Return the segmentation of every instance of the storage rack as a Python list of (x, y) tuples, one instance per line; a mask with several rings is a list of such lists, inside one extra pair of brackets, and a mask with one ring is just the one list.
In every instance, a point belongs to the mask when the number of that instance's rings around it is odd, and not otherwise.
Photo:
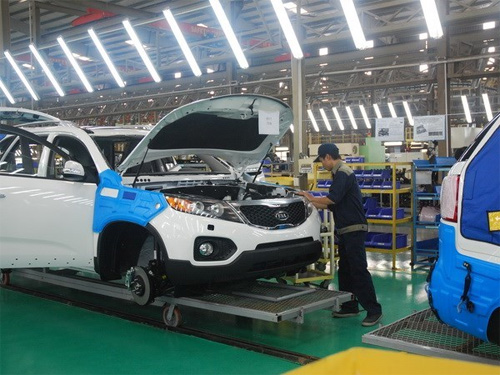
[[(436, 163), (432, 164), (427, 160), (414, 160), (412, 171), (413, 199), (413, 222), (414, 244), (412, 254), (412, 267), (419, 265), (424, 266), (428, 266), (432, 264), (439, 255), (439, 243), (437, 235), (437, 231), (440, 221), (440, 215), (437, 215), (434, 221), (419, 221), (419, 212), (422, 202), (432, 203), (434, 206), (439, 207), (440, 193), (440, 185), (432, 184), (432, 177), (430, 177), (430, 183), (419, 183), (418, 172), (425, 172), (429, 174), (438, 173), (437, 180), (441, 181), (444, 176), (448, 173), (455, 160), (454, 158), (436, 158)], [(436, 231), (436, 237), (422, 240), (418, 240), (418, 235), (425, 230), (432, 230)], [(418, 186), (428, 186), (430, 191), (419, 191)]]
[[(397, 233), (397, 227), (402, 224), (412, 222), (413, 203), (413, 199), (410, 197), (410, 208), (409, 213), (403, 213), (403, 217), (398, 218), (402, 210), (398, 210), (399, 206), (399, 195), (405, 193), (412, 193), (412, 186), (401, 186), (396, 177), (396, 171), (399, 167), (406, 166), (412, 167), (412, 162), (394, 162), (392, 163), (347, 163), (353, 170), (368, 171), (378, 168), (389, 169), (388, 177), (385, 181), (380, 177), (380, 187), (371, 187), (360, 186), (362, 195), (372, 195), (377, 194), (390, 196), (391, 209), (388, 218), (382, 218), (378, 219), (372, 218), (367, 218), (368, 224), (385, 225), (391, 226), (390, 238), (390, 242), (383, 243), (382, 247), (366, 246), (366, 251), (380, 253), (391, 254), (392, 258), (392, 269), (396, 270), (396, 255), (411, 250), (411, 245), (408, 245), (408, 241), (401, 246), (402, 237)], [(330, 172), (320, 169), (319, 164), (315, 163), (313, 167), (314, 174), (313, 190), (325, 191), (329, 188), (322, 183), (331, 178)], [(376, 176), (371, 179), (379, 181)], [(370, 234), (368, 234), (366, 239), (370, 239)]]

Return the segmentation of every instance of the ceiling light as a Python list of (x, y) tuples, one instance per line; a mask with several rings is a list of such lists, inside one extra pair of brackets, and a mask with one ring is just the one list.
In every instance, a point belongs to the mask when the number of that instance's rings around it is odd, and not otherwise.
[(368, 129), (371, 129), (371, 125), (367, 115), (366, 111), (364, 107), (365, 106), (361, 104), (360, 106), (359, 104), (359, 108), (362, 114), (362, 116), (364, 120), (365, 124)]
[(319, 132), (319, 128), (317, 124), (316, 119), (315, 119), (311, 109), (307, 109), (307, 112), (310, 120), (316, 132)]
[(357, 49), (364, 49), (369, 47), (365, 38), (357, 13), (352, 0), (340, 0), (341, 5), (346, 19), (355, 45)]
[(370, 76), (372, 75), (372, 71), (368, 71), (364, 72), (365, 75)]
[(366, 60), (371, 60), (375, 58), (373, 56), (369, 56), (364, 58)]
[(419, 36), (419, 40), (424, 40), (428, 39), (428, 34), (426, 33), (420, 33)]
[(437, 39), (443, 37), (443, 32), (439, 16), (436, 5), (435, 0), (420, 0), (425, 19), (430, 37)]
[(219, 22), (234, 53), (239, 65), (243, 69), (249, 68), (249, 65), (239, 43), (238, 42), (233, 30), (225, 13), (219, 1), (220, 0), (209, 0), (212, 7)]
[(464, 110), (467, 123), (472, 123), (472, 120), (470, 111), (467, 99), (465, 95), (462, 95), (461, 98)]
[(89, 29), (88, 32), (90, 36), (109, 69), (112, 75), (119, 86), (120, 87), (125, 87), (125, 84), (121, 78), (113, 63), (109, 57), (98, 37), (93, 29)]
[(483, 30), (492, 29), (494, 29), (496, 26), (496, 22), (494, 21), (490, 21), (492, 22), (487, 22), (483, 23)]
[(374, 41), (372, 40), (367, 40), (365, 44), (365, 48), (373, 48), (374, 46)]
[(384, 142), (384, 146), (402, 146), (402, 141), (390, 141), (388, 142)]
[(294, 125), (292, 124), (291, 123), (290, 128), (291, 132), (294, 133)]
[(45, 61), (42, 57), (38, 50), (37, 50), (33, 44), (30, 44), (29, 47), (31, 51), (42, 68), (42, 69), (47, 76), (59, 95), (62, 97), (66, 95), (55, 78)]
[(330, 125), (329, 121), (323, 108), (320, 108), (320, 113), (328, 131), (331, 132), (332, 130), (331, 126)]
[(122, 22), (128, 34), (131, 39), (133, 44), (138, 52), (149, 72), (155, 82), (160, 82), (161, 78), (154, 67), (141, 42), (138, 37), (129, 20), (127, 19)]
[(377, 118), (382, 118), (382, 116), (380, 110), (378, 106), (378, 104), (375, 104), (373, 105)]
[(414, 126), (414, 121), (411, 113), (410, 108), (407, 102), (408, 101), (403, 101), (403, 105), (408, 119), (410, 125), (413, 126)]
[(31, 70), (34, 70), (35, 69), (33, 65), (32, 67), (32, 65), (27, 63), (23, 63), (22, 66)]
[(93, 60), (88, 57), (84, 56), (77, 53), (72, 53), (72, 55), (77, 59), (85, 62), (89, 62)]
[(324, 48), (320, 48), (318, 52), (319, 54), (319, 56), (323, 56), (328, 55), (328, 47), (322, 47)]
[(8, 50), (7, 49), (4, 53), (4, 54), (14, 70), (28, 90), (34, 100), (38, 101), (39, 99), (38, 95), (37, 94), (31, 86), (27, 79), (22, 72), (18, 66)]
[(75, 59), (70, 50), (63, 39), (60, 35), (57, 39), (57, 40), (67, 57), (86, 89), (89, 93), (94, 91), (92, 87)]
[(341, 118), (340, 117), (339, 113), (336, 107), (332, 107), (332, 109), (334, 113), (336, 119), (338, 123), (339, 127), (342, 131), (344, 130), (344, 126)]
[(496, 51), (495, 47), (488, 47), (488, 53), (494, 53)]
[(423, 64), (419, 65), (419, 71), (423, 73), (429, 72), (428, 71), (428, 65), (426, 64)]
[(482, 95), (483, 101), (485, 108), (487, 116), (487, 120), (490, 121), (492, 120), (493, 116), (490, 104), (489, 98), (487, 93), (483, 93)]
[(7, 88), (1, 80), (0, 81), (0, 87), (3, 92), (11, 104), (15, 104), (15, 100), (14, 99)]
[(397, 114), (396, 113), (393, 105), (392, 102), (388, 102), (388, 106), (392, 117), (395, 118), (397, 118)]
[(351, 123), (354, 129), (358, 130), (357, 124), (354, 117), (352, 112), (349, 106), (346, 106), (346, 109)]
[(294, 58), (299, 59), (303, 59), (303, 53), (294, 30), (289, 19), (284, 6), (281, 0), (271, 0), (271, 2), (284, 34), (286, 38)]

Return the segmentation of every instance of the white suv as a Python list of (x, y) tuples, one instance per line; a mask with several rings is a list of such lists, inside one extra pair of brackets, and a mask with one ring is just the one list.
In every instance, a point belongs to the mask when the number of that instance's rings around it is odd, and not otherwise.
[[(321, 253), (319, 214), (315, 209), (290, 189), (276, 185), (254, 183), (243, 173), (246, 167), (261, 160), (292, 124), (292, 111), (286, 104), (273, 98), (254, 95), (231, 95), (197, 102), (178, 108), (166, 116), (148, 133), (130, 129), (119, 137), (120, 130), (82, 129), (47, 115), (28, 110), (0, 109), (1, 123), (24, 124), (20, 127), (0, 124), (0, 174), (0, 267), (5, 276), (13, 268), (65, 267), (95, 271), (104, 280), (127, 279), (137, 304), (146, 304), (169, 288), (277, 276), (295, 272), (318, 259)], [(260, 132), (264, 122), (266, 126), (275, 126), (277, 135)]]

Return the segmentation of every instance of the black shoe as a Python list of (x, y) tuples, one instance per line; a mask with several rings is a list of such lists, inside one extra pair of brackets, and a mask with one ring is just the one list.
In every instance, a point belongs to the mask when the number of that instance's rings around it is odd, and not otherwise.
[(335, 318), (344, 318), (357, 316), (360, 314), (359, 310), (350, 310), (342, 308), (338, 311), (336, 311), (332, 313), (332, 316)]
[(366, 327), (372, 326), (377, 324), (381, 319), (382, 317), (382, 313), (378, 313), (380, 314), (368, 314), (361, 324)]

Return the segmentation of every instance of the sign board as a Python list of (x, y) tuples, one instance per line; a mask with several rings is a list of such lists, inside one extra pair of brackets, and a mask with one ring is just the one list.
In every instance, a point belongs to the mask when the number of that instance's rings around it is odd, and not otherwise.
[(378, 141), (405, 141), (404, 130), (404, 118), (397, 117), (399, 118), (384, 118), (376, 119), (375, 128), (375, 139)]
[(267, 111), (259, 110), (258, 122), (259, 130), (259, 134), (271, 134), (275, 135), (279, 134), (279, 111)]
[(422, 141), (441, 140), (445, 139), (445, 115), (434, 115), (432, 116), (422, 116), (414, 117), (414, 135), (413, 137), (414, 141)]

